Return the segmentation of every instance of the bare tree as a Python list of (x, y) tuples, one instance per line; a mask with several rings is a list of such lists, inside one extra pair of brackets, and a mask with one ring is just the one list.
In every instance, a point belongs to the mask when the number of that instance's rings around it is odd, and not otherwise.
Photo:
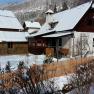
[(94, 77), (94, 60), (91, 61), (87, 61), (87, 63), (85, 64), (81, 64), (76, 66), (75, 73), (76, 74), (72, 75), (70, 82), (71, 84), (74, 88), (74, 93), (72, 91), (72, 94), (91, 94), (88, 92), (90, 92), (91, 84), (94, 83), (94, 79), (93, 81)]
[(10, 62), (7, 62), (6, 67), (5, 68), (6, 72), (11, 72), (11, 67)]
[(50, 80), (49, 81), (48, 70), (45, 69), (45, 66), (42, 66), (34, 65), (30, 68), (22, 67), (24, 66), (23, 63), (20, 63), (18, 66), (18, 72), (17, 72), (15, 77), (14, 78), (14, 85), (15, 83), (23, 90), (24, 94), (55, 94), (56, 90), (56, 87), (54, 87), (54, 79)]
[(68, 6), (66, 2), (64, 2), (63, 4), (62, 2), (62, 7), (61, 11), (67, 10), (68, 8)]
[[(74, 56), (79, 55), (81, 55), (82, 58), (82, 54), (85, 58), (87, 56), (90, 51), (90, 47), (88, 41), (88, 35), (84, 34), (86, 33), (81, 33), (79, 38), (76, 39), (76, 41), (74, 41), (73, 48), (74, 51), (73, 52)], [(75, 38), (74, 37), (74, 39), (75, 39)]]

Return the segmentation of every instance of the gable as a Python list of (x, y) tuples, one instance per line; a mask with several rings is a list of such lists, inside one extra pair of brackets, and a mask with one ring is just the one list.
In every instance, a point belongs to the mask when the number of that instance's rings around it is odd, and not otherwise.
[[(51, 15), (51, 22), (50, 20), (48, 24), (48, 22), (45, 22), (45, 23), (39, 31), (38, 33), (31, 35), (33, 36), (37, 36), (46, 34), (54, 32), (57, 32), (62, 31), (60, 32), (64, 31), (63, 32), (70, 30), (69, 31), (73, 29), (74, 29), (74, 28), (86, 13), (90, 8), (92, 3), (93, 2), (89, 2), (84, 4), (83, 4), (71, 9), (66, 10), (55, 14)], [(50, 29), (50, 27), (49, 23), (53, 23), (55, 22), (59, 22), (57, 24), (54, 28)]]
[(79, 22), (75, 28), (75, 30), (79, 32), (79, 31), (82, 32), (94, 32), (94, 9), (89, 9), (88, 11), (84, 16)]
[(92, 3), (93, 2), (90, 2), (83, 4), (71, 9), (66, 10), (61, 12), (54, 15), (53, 16), (54, 20), (60, 21), (59, 22), (55, 28), (54, 27), (53, 31), (64, 31), (73, 29), (78, 23), (85, 14), (89, 9)]

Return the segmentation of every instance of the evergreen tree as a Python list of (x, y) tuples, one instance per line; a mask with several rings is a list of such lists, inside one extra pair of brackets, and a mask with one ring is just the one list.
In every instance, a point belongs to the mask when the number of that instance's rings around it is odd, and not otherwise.
[(11, 65), (10, 67), (10, 62), (8, 61), (5, 68), (6, 72), (11, 72), (11, 67), (10, 69)]
[(24, 62), (22, 61), (20, 61), (18, 67), (18, 69), (22, 69), (26, 66), (24, 66)]
[(67, 10), (68, 8), (67, 4), (66, 3), (65, 1), (62, 5), (62, 7), (61, 11)]
[(55, 3), (54, 8), (54, 13), (58, 12), (57, 11), (57, 7)]

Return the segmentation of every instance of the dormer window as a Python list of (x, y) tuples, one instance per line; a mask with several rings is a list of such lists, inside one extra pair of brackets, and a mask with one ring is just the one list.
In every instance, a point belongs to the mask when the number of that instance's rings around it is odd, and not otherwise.
[(50, 24), (49, 22), (50, 28), (50, 30), (54, 28), (55, 28), (55, 26), (59, 23), (57, 22), (51, 22)]

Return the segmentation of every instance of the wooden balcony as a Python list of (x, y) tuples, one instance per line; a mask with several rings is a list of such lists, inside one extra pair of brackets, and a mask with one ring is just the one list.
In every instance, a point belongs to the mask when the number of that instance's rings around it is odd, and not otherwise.
[(29, 52), (33, 54), (41, 54), (45, 52), (46, 45), (44, 44), (31, 44), (33, 45), (29, 45)]
[(69, 49), (65, 48), (60, 48), (59, 51), (59, 53), (65, 56), (67, 56), (69, 53)]

